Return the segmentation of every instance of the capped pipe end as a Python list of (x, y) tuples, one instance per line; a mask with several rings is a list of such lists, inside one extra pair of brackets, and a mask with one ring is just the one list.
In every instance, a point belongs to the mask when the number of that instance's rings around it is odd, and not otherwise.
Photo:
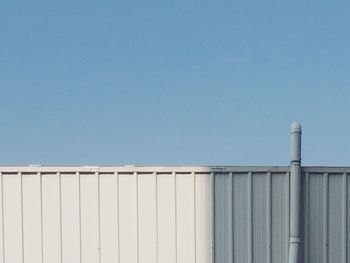
[(293, 122), (291, 125), (290, 131), (292, 132), (290, 133), (299, 132), (301, 133), (302, 128), (300, 123), (298, 122)]

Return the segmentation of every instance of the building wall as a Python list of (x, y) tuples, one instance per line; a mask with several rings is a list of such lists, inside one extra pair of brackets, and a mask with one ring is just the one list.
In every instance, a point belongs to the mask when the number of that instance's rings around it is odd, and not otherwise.
[(215, 178), (215, 263), (239, 262), (258, 263), (277, 263), (286, 262), (288, 253), (289, 223), (289, 171), (282, 171), (272, 172), (266, 171), (250, 171), (248, 166), (246, 172), (217, 173)]
[(303, 173), (304, 185), (303, 197), (304, 203), (304, 216), (303, 220), (304, 232), (304, 262), (309, 262), (314, 263), (318, 262), (323, 263), (339, 262), (343, 263), (350, 262), (350, 187), (349, 183), (350, 173), (350, 168), (343, 171), (329, 171), (326, 169), (312, 169), (312, 171)]
[[(129, 263), (242, 263), (274, 263), (287, 262), (289, 231), (289, 167), (130, 167), (0, 167), (0, 263), (36, 263), (40, 262), (59, 263), (106, 263), (110, 262)], [(303, 167), (302, 180), (302, 262), (315, 263), (350, 262), (350, 168), (314, 167)]]
[[(215, 201), (214, 205), (215, 217), (214, 231), (215, 245), (215, 263), (237, 262), (260, 263), (288, 262), (289, 216), (289, 173), (287, 169), (275, 167), (255, 169), (246, 166), (246, 170), (237, 172), (234, 168), (231, 172), (215, 173)], [(345, 263), (350, 261), (350, 168), (322, 167), (304, 167), (302, 175), (302, 216), (301, 220), (302, 234), (302, 244), (303, 248), (301, 262), (308, 263)]]
[(212, 262), (212, 176), (205, 168), (196, 173), (190, 169), (154, 169), (150, 168), (135, 170), (128, 168), (123, 169), (113, 168), (92, 172), (88, 169), (70, 168), (50, 168), (34, 169), (8, 168), (1, 172), (0, 260), (5, 263), (36, 263), (41, 262), (58, 263), (62, 262), (103, 263), (114, 262), (127, 263), (176, 262), (191, 263), (195, 262), (206, 263)]

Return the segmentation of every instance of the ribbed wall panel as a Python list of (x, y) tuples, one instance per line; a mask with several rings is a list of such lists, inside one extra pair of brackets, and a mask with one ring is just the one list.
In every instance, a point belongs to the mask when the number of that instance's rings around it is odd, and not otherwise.
[(347, 183), (349, 176), (347, 173), (328, 173), (325, 171), (319, 173), (315, 172), (303, 174), (304, 192), (303, 190), (304, 200), (304, 262), (311, 263), (328, 263), (339, 262), (344, 263), (348, 262), (349, 256), (349, 236), (349, 203), (350, 190)]
[(232, 222), (232, 183), (230, 174), (223, 174), (219, 176), (215, 174), (215, 187), (214, 191), (215, 195), (215, 208), (214, 212), (215, 220), (215, 263), (221, 263), (232, 262)]
[(258, 263), (285, 262), (288, 253), (289, 217), (289, 174), (287, 170), (283, 172), (250, 172), (247, 168), (247, 172), (234, 173), (215, 173), (215, 180), (215, 263), (239, 262)]
[(23, 257), (23, 237), (22, 224), (23, 220), (22, 213), (22, 175), (12, 176), (13, 175), (2, 174), (3, 184), (3, 200), (2, 207), (3, 215), (2, 213), (3, 221), (3, 232), (4, 262), (18, 263), (22, 263)]
[(248, 255), (249, 241), (248, 232), (251, 226), (249, 221), (249, 217), (248, 196), (250, 190), (248, 190), (248, 178), (247, 174), (235, 174), (233, 177), (233, 212), (233, 234), (233, 248), (234, 254), (233, 256), (234, 262), (248, 262)]
[(260, 263), (267, 263), (268, 251), (268, 247), (267, 245), (271, 236), (271, 232), (268, 233), (268, 223), (269, 212), (267, 208), (268, 204), (267, 181), (267, 174), (253, 174), (252, 191), (252, 219), (253, 223), (252, 230), (253, 236), (252, 240), (253, 248), (252, 252), (253, 256), (253, 262)]
[[(288, 167), (170, 167), (142, 168), (138, 167), (91, 169), (74, 167), (50, 168), (7, 167), (0, 172), (0, 263), (44, 263), (48, 262), (73, 263), (133, 263), (151, 262), (158, 263), (274, 263), (287, 262), (289, 229), (289, 184), (290, 176)], [(302, 174), (302, 263), (316, 263), (350, 262), (350, 168), (305, 167)]]
[(194, 172), (190, 170), (183, 172), (175, 172), (170, 169), (166, 172), (127, 172), (116, 169), (112, 172), (64, 171), (59, 169), (51, 172), (1, 172), (0, 197), (0, 262), (7, 263), (113, 263), (213, 263), (213, 239), (212, 235), (213, 215), (212, 188), (214, 175), (208, 171)]
[(270, 224), (271, 234), (271, 263), (277, 263), (284, 262), (288, 255), (288, 249), (289, 241), (287, 237), (289, 236), (289, 177), (284, 173), (277, 174), (272, 174), (271, 187), (271, 220)]
[(345, 174), (345, 179), (343, 182), (343, 187), (345, 188), (346, 196), (346, 197), (344, 201), (344, 207), (343, 205), (345, 212), (343, 218), (344, 221), (343, 226), (344, 230), (343, 235), (343, 243), (342, 245), (344, 257), (341, 263), (350, 262), (350, 176), (349, 174)]
[[(61, 174), (61, 195), (62, 211), (61, 209), (62, 219), (61, 223), (62, 225), (62, 262), (80, 262), (81, 252), (80, 248), (81, 244), (80, 209), (80, 178), (79, 174), (73, 173), (71, 174)], [(112, 215), (113, 211), (112, 209), (109, 213)], [(113, 232), (113, 229), (109, 229), (109, 231)]]

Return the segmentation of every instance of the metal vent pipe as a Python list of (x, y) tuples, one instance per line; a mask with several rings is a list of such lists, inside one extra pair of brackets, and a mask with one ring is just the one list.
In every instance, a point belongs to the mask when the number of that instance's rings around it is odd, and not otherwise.
[(300, 263), (301, 240), (300, 225), (301, 203), (301, 131), (301, 125), (296, 122), (291, 125), (291, 151), (290, 174), (290, 224), (289, 247), (289, 263)]

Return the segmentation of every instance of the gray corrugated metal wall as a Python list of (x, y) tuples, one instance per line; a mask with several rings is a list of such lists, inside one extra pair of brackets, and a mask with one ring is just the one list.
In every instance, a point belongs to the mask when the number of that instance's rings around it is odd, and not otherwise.
[[(258, 263), (276, 263), (287, 262), (288, 256), (289, 221), (289, 171), (282, 168), (269, 169), (258, 171), (254, 169), (250, 172), (248, 166), (246, 172), (215, 173), (214, 186), (214, 223), (215, 263), (239, 262)], [(303, 208), (302, 212), (303, 252), (301, 262), (308, 263), (345, 263), (350, 261), (350, 184), (346, 181), (350, 180), (350, 168), (303, 167), (302, 182)]]
[(334, 262), (345, 263), (350, 261), (350, 248), (349, 243), (350, 233), (349, 229), (350, 221), (350, 209), (349, 205), (350, 191), (350, 186), (347, 182), (350, 176), (350, 168), (343, 171), (337, 171), (331, 170), (330, 172), (326, 169), (309, 169), (312, 171), (303, 173), (303, 193), (304, 215), (303, 219), (304, 233), (304, 262), (316, 263), (332, 263)]
[(215, 263), (240, 262), (257, 263), (274, 262), (278, 263), (285, 262), (287, 258), (288, 248), (289, 226), (288, 220), (289, 202), (289, 170), (274, 172), (269, 171), (259, 172), (248, 172), (233, 173), (219, 173), (215, 174), (215, 209)]

